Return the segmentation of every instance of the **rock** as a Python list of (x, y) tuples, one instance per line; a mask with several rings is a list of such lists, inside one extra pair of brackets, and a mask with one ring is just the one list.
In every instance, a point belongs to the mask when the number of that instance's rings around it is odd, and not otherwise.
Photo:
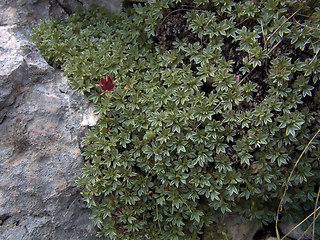
[(25, 25), (32, 26), (37, 23), (41, 19), (47, 19), (53, 16), (62, 17), (66, 16), (66, 14), (59, 4), (55, 3), (55, 1), (39, 0), (14, 0), (16, 1), (8, 0), (1, 0), (0, 3), (1, 14), (0, 17), (0, 24), (1, 26), (18, 24), (24, 28), (25, 28)]
[(277, 237), (268, 237), (264, 239), (267, 240), (281, 240), (279, 239), (283, 240), (292, 240), (286, 237), (285, 238), (281, 237), (280, 239), (276, 238)]
[(95, 126), (98, 120), (98, 115), (94, 114), (94, 105), (92, 104), (90, 104), (84, 113), (80, 125), (84, 127), (88, 126), (90, 127)]
[[(0, 26), (0, 46), (2, 47), (2, 51), (0, 53), (0, 66), (1, 70), (0, 83), (0, 123), (2, 122), (7, 110), (6, 107), (12, 105), (15, 100), (16, 95), (19, 91), (18, 87), (21, 83), (17, 81), (17, 85), (14, 85), (12, 79), (21, 79), (23, 74), (23, 57), (17, 53), (18, 49), (15, 49), (18, 43), (17, 39), (10, 32), (12, 29), (12, 27), (4, 27)], [(13, 94), (14, 86), (15, 88), (14, 94)]]
[(290, 233), (289, 233), (297, 224), (298, 225), (297, 223), (283, 222), (279, 224), (279, 228), (281, 232), (285, 235), (288, 233), (288, 237), (292, 238), (293, 239), (307, 240), (311, 240), (312, 238), (312, 228), (310, 228), (305, 234), (304, 232), (300, 226), (298, 227)]
[(75, 181), (81, 174), (83, 163), (78, 143), (78, 136), (82, 130), (80, 124), (83, 117), (87, 115), (88, 101), (83, 97), (79, 97), (71, 90), (62, 74), (50, 67), (44, 60), (34, 45), (29, 41), (18, 36), (15, 28), (11, 26), (0, 27), (0, 42), (8, 42), (5, 51), (1, 50), (0, 81), (0, 112), (2, 121), (0, 125), (1, 138), (0, 143), (0, 217), (1, 221), (0, 232), (1, 239), (95, 239), (96, 230), (89, 219), (90, 213), (86, 208), (80, 197), (80, 189), (76, 186)]
[(213, 238), (211, 237), (215, 237), (221, 235), (226, 236), (231, 240), (252, 240), (255, 234), (260, 228), (261, 227), (253, 222), (241, 223), (237, 223), (236, 221), (236, 217), (234, 216), (225, 217), (221, 222), (212, 224), (209, 228), (205, 229), (204, 233), (203, 240), (209, 240)]
[(117, 12), (121, 10), (122, 6), (122, 4), (123, 0), (82, 0), (84, 6), (88, 6), (93, 5), (104, 7), (110, 11), (113, 12)]
[(92, 5), (104, 7), (110, 11), (111, 12), (117, 12), (121, 10), (122, 5), (122, 1), (120, 0), (94, 0), (80, 0), (82, 1), (76, 0), (56, 0), (57, 3), (64, 9), (67, 14), (72, 14), (75, 10), (77, 7), (82, 6), (89, 7)]
[(0, 5), (0, 13), (5, 13), (0, 16), (0, 133), (0, 239), (29, 240), (47, 239), (56, 240), (95, 240), (97, 231), (89, 217), (92, 213), (86, 207), (80, 196), (81, 189), (76, 186), (75, 180), (79, 178), (84, 163), (79, 146), (80, 137), (88, 126), (93, 126), (98, 118), (92, 113), (92, 107), (86, 97), (77, 95), (69, 86), (67, 80), (59, 70), (54, 69), (47, 64), (36, 47), (30, 40), (30, 34), (32, 27), (38, 23), (40, 19), (47, 19), (53, 16), (62, 17), (67, 15), (65, 11), (56, 1), (38, 0), (1, 0)]
[(14, 0), (16, 1), (8, 0), (1, 0), (0, 3), (1, 14), (0, 17), (0, 25), (3, 26), (3, 25), (16, 24), (32, 26), (39, 22), (40, 19), (47, 19), (51, 17), (64, 17), (74, 12), (79, 6), (83, 6), (87, 7), (93, 5), (104, 7), (112, 12), (116, 12), (121, 10), (122, 6), (122, 0), (49, 0)]

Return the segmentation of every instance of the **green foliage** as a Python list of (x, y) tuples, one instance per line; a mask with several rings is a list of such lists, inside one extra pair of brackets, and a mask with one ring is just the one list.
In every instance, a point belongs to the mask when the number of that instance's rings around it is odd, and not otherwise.
[[(86, 147), (83, 154), (87, 162), (78, 183), (86, 188), (81, 194), (93, 212), (92, 219), (100, 230), (98, 236), (106, 236), (112, 239), (186, 239), (199, 240), (203, 229), (217, 219), (230, 213), (235, 213), (243, 219), (266, 223), (273, 221), (288, 176), (296, 160), (312, 136), (319, 128), (319, 83), (320, 61), (318, 55), (320, 47), (320, 5), (313, 1), (297, 1), (275, 0), (253, 1), (178, 1), (160, 0), (153, 3), (139, 4), (114, 16), (102, 9), (82, 10), (62, 21), (54, 20), (43, 22), (34, 30), (33, 39), (49, 63), (63, 69), (73, 88), (83, 94), (87, 94), (96, 107), (95, 112), (100, 115), (97, 125), (91, 129), (83, 140)], [(288, 219), (302, 218), (307, 211), (312, 212), (320, 178), (320, 146), (318, 141), (314, 141), (294, 172), (284, 207)], [(116, 84), (113, 92), (102, 92), (97, 82), (106, 75), (110, 75)], [(176, 30), (174, 37), (160, 34), (174, 28), (179, 28), (179, 23), (188, 27)], [(174, 26), (169, 25), (174, 19), (178, 24)]]

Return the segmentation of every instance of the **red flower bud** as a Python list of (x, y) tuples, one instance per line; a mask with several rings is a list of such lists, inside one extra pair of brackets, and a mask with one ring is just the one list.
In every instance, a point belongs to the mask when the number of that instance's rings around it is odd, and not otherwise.
[(104, 92), (109, 91), (114, 91), (114, 89), (113, 89), (115, 86), (116, 85), (113, 81), (110, 76), (107, 76), (107, 78), (100, 78), (99, 85)]

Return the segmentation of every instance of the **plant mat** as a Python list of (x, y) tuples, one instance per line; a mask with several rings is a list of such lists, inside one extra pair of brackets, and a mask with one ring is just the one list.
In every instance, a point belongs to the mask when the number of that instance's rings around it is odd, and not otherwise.
[[(86, 188), (81, 194), (93, 212), (92, 218), (100, 230), (98, 235), (116, 239), (200, 239), (207, 226), (222, 217), (232, 213), (239, 216), (239, 221), (254, 221), (266, 225), (275, 220), (276, 211), (289, 175), (291, 179), (280, 216), (284, 220), (304, 219), (306, 212), (313, 211), (319, 184), (319, 145), (317, 139), (309, 143), (313, 135), (319, 128), (319, 40), (320, 7), (317, 1), (291, 1), (277, 0), (255, 1), (159, 1), (143, 4), (137, 4), (116, 15), (111, 15), (100, 9), (80, 12), (63, 21), (53, 20), (41, 24), (34, 34), (35, 42), (46, 58), (54, 66), (61, 67), (74, 89), (87, 96), (95, 105), (99, 120), (83, 139), (86, 164), (78, 184)], [(292, 176), (290, 173), (299, 157), (300, 161)], [(300, 152), (307, 148), (300, 160)]]

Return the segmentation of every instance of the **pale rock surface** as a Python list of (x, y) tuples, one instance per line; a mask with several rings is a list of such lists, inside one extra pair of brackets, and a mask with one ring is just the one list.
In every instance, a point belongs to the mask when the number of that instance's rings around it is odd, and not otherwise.
[(258, 225), (253, 222), (241, 223), (237, 223), (236, 220), (236, 216), (230, 216), (223, 219), (219, 222), (219, 224), (214, 223), (209, 227), (205, 229), (204, 233), (203, 240), (207, 240), (214, 239), (217, 234), (222, 232), (229, 237), (228, 238), (228, 239), (233, 240), (253, 240), (253, 238), (256, 233), (260, 228), (261, 226)]
[[(287, 236), (293, 239), (307, 240), (311, 240), (312, 238), (312, 228), (311, 228), (305, 233), (300, 226), (298, 227), (295, 226), (299, 224), (297, 223), (284, 222), (279, 224), (279, 228), (284, 235), (288, 234)], [(292, 230), (294, 231), (291, 231)]]
[(78, 97), (69, 87), (67, 81), (61, 74), (50, 67), (43, 59), (33, 44), (22, 38), (17, 38), (14, 26), (0, 27), (0, 43), (9, 39), (10, 44), (7, 44), (5, 53), (1, 52), (0, 98), (1, 108), (0, 115), (1, 119), (0, 130), (1, 134), (0, 149), (0, 239), (95, 239), (95, 230), (89, 218), (90, 213), (86, 208), (79, 195), (80, 190), (75, 184), (75, 180), (80, 176), (83, 163), (78, 143), (78, 136), (82, 130), (80, 124), (82, 116), (87, 114), (85, 109), (90, 105), (84, 97)]
[(222, 224), (227, 230), (228, 237), (232, 239), (233, 240), (252, 240), (255, 234), (260, 228), (261, 227), (253, 222), (242, 223), (238, 223), (236, 222), (234, 217), (228, 217), (223, 220)]
[(86, 97), (78, 95), (70, 89), (66, 78), (58, 71), (48, 65), (30, 39), (31, 28), (37, 24), (40, 19), (47, 19), (52, 16), (63, 17), (68, 15), (57, 1), (39, 0), (0, 0), (0, 132), (1, 136), (0, 141), (0, 239), (27, 240), (49, 239), (54, 240), (95, 240), (96, 229), (89, 218), (90, 212), (81, 199), (80, 190), (74, 182), (81, 174), (81, 170), (84, 163), (79, 146), (80, 137), (89, 125), (94, 125), (97, 117), (93, 115), (92, 108)]
[(74, 12), (75, 8), (79, 6), (82, 6), (89, 7), (92, 5), (94, 5), (104, 7), (110, 11), (113, 12), (117, 12), (121, 10), (122, 2), (121, 0), (56, 0), (59, 5), (69, 14), (73, 12)]

